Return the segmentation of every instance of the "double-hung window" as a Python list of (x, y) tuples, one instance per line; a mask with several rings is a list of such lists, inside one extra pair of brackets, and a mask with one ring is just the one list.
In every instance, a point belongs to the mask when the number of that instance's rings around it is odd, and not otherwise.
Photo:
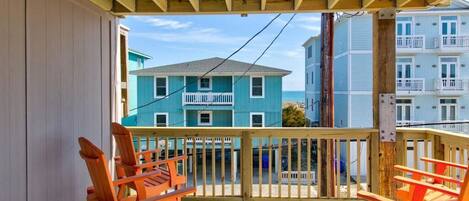
[(155, 98), (162, 98), (166, 96), (167, 96), (168, 92), (168, 82), (167, 77), (155, 77)]
[(199, 79), (198, 86), (199, 90), (211, 90), (212, 88), (212, 81), (210, 77), (203, 77)]
[(155, 113), (154, 120), (154, 125), (157, 127), (167, 127), (168, 125), (168, 113)]
[(457, 100), (455, 99), (440, 99), (440, 115), (441, 121), (455, 121), (457, 117)]
[(211, 126), (212, 124), (212, 112), (210, 111), (199, 111), (198, 114), (198, 125), (201, 126)]
[(396, 119), (397, 123), (402, 125), (409, 124), (411, 123), (412, 117), (412, 99), (397, 99), (396, 102)]
[(250, 89), (251, 94), (251, 98), (263, 98), (264, 96), (264, 77), (251, 77), (251, 91)]
[(250, 123), (251, 127), (264, 127), (264, 113), (251, 113), (250, 116)]

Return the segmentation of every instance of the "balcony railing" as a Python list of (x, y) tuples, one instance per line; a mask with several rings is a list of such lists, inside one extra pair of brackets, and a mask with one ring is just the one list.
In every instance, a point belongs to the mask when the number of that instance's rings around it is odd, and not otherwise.
[(464, 79), (458, 79), (454, 78), (448, 79), (441, 79), (441, 78), (435, 80), (435, 89), (436, 89), (440, 91), (462, 91), (466, 90), (466, 83)]
[(421, 35), (411, 35), (407, 36), (396, 36), (396, 48), (401, 49), (421, 49), (425, 47), (425, 36)]
[(206, 92), (208, 93), (200, 92), (195, 92), (193, 93), (183, 93), (182, 97), (183, 105), (232, 105), (233, 103), (233, 93), (218, 93)]
[(455, 36), (440, 36), (439, 38), (435, 38), (434, 42), (435, 46), (435, 48), (469, 48), (469, 35), (457, 35)]
[[(378, 146), (379, 141), (374, 141), (379, 134), (377, 129), (338, 129), (316, 128), (181, 128), (129, 127), (135, 136), (137, 151), (142, 151), (142, 147), (154, 149), (157, 145), (162, 151), (153, 157), (161, 159), (177, 156), (183, 154), (188, 156), (187, 160), (179, 163), (178, 168), (180, 173), (187, 176), (187, 185), (197, 187), (197, 193), (186, 198), (188, 200), (239, 200), (264, 201), (268, 199), (274, 201), (289, 198), (299, 200), (326, 199), (355, 200), (357, 190), (370, 190), (371, 183), (378, 179), (375, 175), (379, 167), (374, 165), (379, 156), (373, 148)], [(398, 164), (428, 170), (432, 169), (432, 165), (419, 161), (419, 157), (428, 157), (466, 164), (469, 148), (469, 136), (438, 130), (419, 128), (397, 128), (396, 157)], [(334, 185), (335, 196), (328, 189), (328, 196), (321, 196), (317, 193), (326, 185)], [(324, 153), (329, 155), (334, 153), (339, 160), (329, 161), (323, 164), (320, 156)], [(318, 140), (324, 140), (335, 145), (334, 149), (326, 149)], [(231, 143), (227, 143), (223, 140), (214, 146), (206, 141), (228, 138)], [(449, 176), (456, 178), (461, 176), (462, 172), (452, 172)], [(337, 182), (329, 180), (331, 173), (335, 175)], [(190, 143), (193, 138), (203, 143)], [(323, 171), (323, 168), (330, 169), (335, 171)]]
[(400, 78), (396, 80), (397, 90), (400, 91), (424, 91), (425, 83), (425, 79), (421, 78)]

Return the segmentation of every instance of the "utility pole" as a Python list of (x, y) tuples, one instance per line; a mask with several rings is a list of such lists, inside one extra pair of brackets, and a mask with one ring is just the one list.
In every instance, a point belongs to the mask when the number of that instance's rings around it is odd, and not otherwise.
[[(334, 127), (334, 95), (333, 52), (334, 22), (334, 13), (323, 13), (321, 17), (321, 61), (320, 65), (321, 71), (321, 86), (320, 109), (320, 127)], [(335, 140), (320, 140), (321, 152), (321, 173), (327, 175), (321, 177), (321, 192), (319, 192), (321, 196), (335, 196), (335, 186), (336, 178), (334, 169), (335, 162), (334, 158), (335, 158), (334, 148)]]

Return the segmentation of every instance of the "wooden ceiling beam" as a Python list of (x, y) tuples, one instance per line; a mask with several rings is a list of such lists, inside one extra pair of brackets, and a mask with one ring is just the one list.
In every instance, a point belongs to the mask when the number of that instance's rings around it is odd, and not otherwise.
[(395, 7), (396, 0), (362, 0), (362, 7), (365, 8), (375, 9), (386, 8), (391, 8)]
[(113, 1), (111, 0), (89, 0), (93, 3), (102, 9), (106, 11), (111, 11), (113, 7)]
[(303, 0), (294, 0), (294, 10), (298, 10), (303, 2)]
[(152, 0), (163, 12), (167, 12), (168, 6), (167, 0)]
[(266, 8), (266, 6), (267, 0), (261, 0), (261, 7), (260, 7), (263, 12)]
[(194, 11), (199, 12), (200, 10), (200, 4), (199, 0), (189, 0), (189, 1), (194, 9)]
[(341, 0), (328, 0), (328, 8), (331, 9), (335, 8)]
[(409, 7), (414, 8), (424, 8), (428, 5), (426, 1), (424, 0), (396, 0), (396, 4), (397, 8)]
[(135, 12), (136, 11), (135, 7), (136, 8), (135, 0), (116, 0), (114, 1), (120, 4), (120, 5), (124, 7), (131, 12)]
[(427, 3), (432, 6), (449, 6), (451, 2), (451, 0), (426, 0)]

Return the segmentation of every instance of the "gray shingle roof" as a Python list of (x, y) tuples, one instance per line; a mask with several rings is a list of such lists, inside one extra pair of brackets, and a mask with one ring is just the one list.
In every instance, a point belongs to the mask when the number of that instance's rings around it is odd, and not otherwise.
[[(130, 74), (137, 75), (143, 75), (182, 76), (184, 75), (189, 76), (200, 76), (221, 63), (224, 59), (216, 57), (212, 58), (181, 63), (148, 68), (138, 70), (129, 72)], [(208, 76), (235, 75), (242, 75), (252, 64), (234, 60), (227, 60), (227, 61), (210, 73)], [(254, 65), (245, 75), (273, 75), (284, 76), (289, 74), (292, 72), (286, 70), (270, 67), (259, 65)]]

